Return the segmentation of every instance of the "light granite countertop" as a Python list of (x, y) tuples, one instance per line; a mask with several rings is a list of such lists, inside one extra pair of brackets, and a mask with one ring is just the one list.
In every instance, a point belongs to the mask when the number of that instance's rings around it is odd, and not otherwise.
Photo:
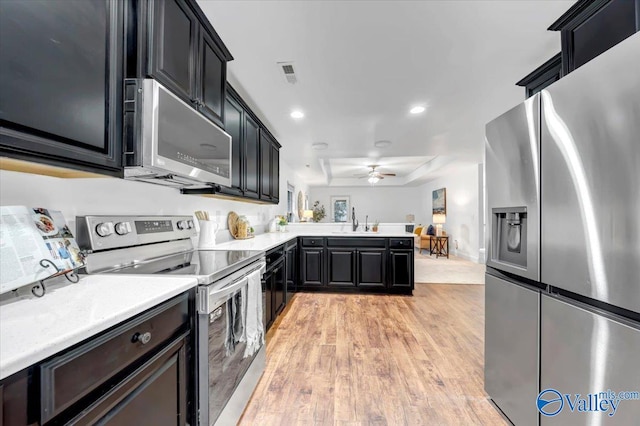
[(406, 238), (413, 238), (416, 234), (403, 232), (380, 232), (376, 233), (372, 232), (326, 231), (302, 231), (293, 231), (277, 232), (260, 234), (251, 239), (239, 240), (234, 240), (218, 244), (211, 250), (251, 250), (266, 251), (285, 243), (298, 237), (304, 236), (315, 237), (357, 237)]
[[(97, 275), (82, 275), (80, 281), (74, 284), (68, 283), (49, 285), (45, 297), (39, 298), (30, 295), (17, 298), (6, 297), (0, 304), (0, 380), (5, 378), (155, 306), (197, 285), (197, 278), (185, 276)], [(381, 237), (412, 238), (415, 234), (402, 232), (360, 232), (317, 230), (296, 230), (287, 232), (264, 233), (248, 240), (235, 240), (219, 244), (211, 249), (218, 250), (249, 250), (266, 251), (301, 236), (320, 237)]]
[(30, 296), (3, 300), (0, 306), (0, 380), (17, 372), (157, 305), (197, 285), (197, 279), (189, 277), (174, 277), (82, 275), (78, 284), (67, 283), (48, 286), (46, 295), (41, 298)]

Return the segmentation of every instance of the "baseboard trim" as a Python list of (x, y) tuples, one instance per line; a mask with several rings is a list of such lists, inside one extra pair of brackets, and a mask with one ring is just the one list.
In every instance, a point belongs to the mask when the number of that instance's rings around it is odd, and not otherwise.
[(462, 252), (457, 252), (459, 253), (450, 253), (452, 254), (459, 258), (460, 258), (476, 263), (480, 263), (478, 256), (472, 256), (466, 253)]

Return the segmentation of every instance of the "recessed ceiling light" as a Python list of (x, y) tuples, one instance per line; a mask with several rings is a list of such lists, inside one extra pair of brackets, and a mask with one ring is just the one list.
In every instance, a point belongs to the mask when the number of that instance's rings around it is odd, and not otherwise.
[(378, 148), (385, 148), (389, 147), (392, 143), (391, 141), (387, 140), (380, 140), (375, 142), (374, 141), (374, 146)]
[(323, 142), (312, 143), (312, 148), (316, 150), (324, 150), (328, 148), (328, 144)]
[(300, 119), (304, 117), (304, 113), (303, 112), (299, 110), (294, 110), (296, 111), (292, 111), (290, 115), (291, 117), (296, 119)]
[(411, 107), (410, 113), (413, 114), (417, 114), (421, 113), (425, 111), (425, 107), (423, 106), (416, 106), (412, 108)]

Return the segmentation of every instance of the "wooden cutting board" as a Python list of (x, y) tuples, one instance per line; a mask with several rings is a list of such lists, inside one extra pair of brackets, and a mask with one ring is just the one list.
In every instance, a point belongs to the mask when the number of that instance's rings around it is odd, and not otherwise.
[(234, 239), (237, 238), (237, 224), (239, 216), (234, 212), (232, 210), (228, 215), (228, 219), (227, 219), (229, 231)]

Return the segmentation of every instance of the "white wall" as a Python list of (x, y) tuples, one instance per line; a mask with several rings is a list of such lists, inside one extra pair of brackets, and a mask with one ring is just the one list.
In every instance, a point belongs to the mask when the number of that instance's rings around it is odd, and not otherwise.
[[(262, 233), (273, 216), (286, 213), (287, 203), (287, 181), (295, 186), (295, 195), (301, 189), (307, 192), (307, 187), (285, 162), (280, 163), (280, 205), (264, 205), (253, 203), (218, 199), (180, 194), (179, 190), (146, 183), (136, 182), (113, 178), (77, 179), (65, 179), (0, 170), (0, 205), (24, 205), (34, 207), (40, 206), (62, 211), (67, 221), (71, 226), (75, 226), (75, 216), (96, 214), (151, 215), (192, 215), (197, 210), (207, 210), (220, 224), (222, 229), (227, 229), (227, 216), (230, 211), (234, 211), (240, 215), (246, 215), (257, 233)], [(228, 231), (217, 234), (220, 242), (230, 238)]]
[(449, 237), (449, 242), (451, 253), (478, 263), (480, 249), (484, 244), (480, 245), (480, 230), (482, 218), (480, 214), (479, 193), (479, 170), (478, 164), (459, 168), (449, 175), (427, 183), (419, 187), (419, 198), (422, 202), (421, 215), (416, 215), (416, 222), (425, 223), (432, 223), (431, 213), (432, 209), (432, 191), (441, 188), (446, 188), (446, 223), (443, 227)]
[(368, 186), (364, 187), (309, 187), (309, 203), (311, 207), (317, 199), (324, 206), (327, 214), (323, 222), (331, 222), (331, 210), (330, 201), (332, 196), (350, 196), (350, 207), (355, 207), (356, 215), (359, 222), (364, 225), (366, 215), (369, 215), (369, 223), (376, 221), (392, 223), (404, 223), (408, 214), (416, 214), (416, 221), (421, 207), (421, 201), (418, 197), (418, 187), (385, 187)]

